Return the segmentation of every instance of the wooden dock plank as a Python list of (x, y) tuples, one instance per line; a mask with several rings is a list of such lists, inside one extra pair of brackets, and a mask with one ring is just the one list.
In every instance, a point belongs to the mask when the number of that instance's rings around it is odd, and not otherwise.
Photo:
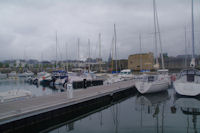
[(86, 89), (76, 90), (73, 91), (73, 97), (71, 98), (69, 97), (69, 93), (67, 92), (57, 93), (55, 94), (36, 97), (24, 100), (13, 101), (0, 103), (0, 124), (3, 124), (14, 119), (18, 119), (21, 117), (27, 117), (26, 115), (30, 116), (36, 114), (34, 113), (39, 113), (58, 108), (65, 106), (67, 106), (82, 102), (86, 100), (97, 98), (102, 96), (105, 95), (111, 94), (134, 86), (134, 82), (135, 81), (132, 80), (128, 81), (124, 81), (112, 84), (113, 85), (100, 86), (90, 87)]

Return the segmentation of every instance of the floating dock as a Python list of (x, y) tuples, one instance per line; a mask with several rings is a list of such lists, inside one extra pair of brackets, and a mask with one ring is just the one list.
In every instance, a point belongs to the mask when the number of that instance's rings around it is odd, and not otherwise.
[[(42, 122), (47, 122), (53, 118), (63, 116), (67, 117), (72, 118), (78, 114), (82, 113), (86, 113), (86, 111), (96, 107), (100, 107), (111, 101), (113, 99), (117, 97), (129, 95), (130, 91), (135, 91), (135, 85), (133, 80), (128, 81), (124, 81), (116, 83), (109, 85), (90, 87), (86, 89), (76, 90), (68, 90), (65, 92), (49, 95), (32, 98), (24, 100), (6, 102), (0, 103), (0, 132), (13, 132), (18, 131), (27, 127), (34, 126)], [(29, 127), (27, 131), (31, 129)]]

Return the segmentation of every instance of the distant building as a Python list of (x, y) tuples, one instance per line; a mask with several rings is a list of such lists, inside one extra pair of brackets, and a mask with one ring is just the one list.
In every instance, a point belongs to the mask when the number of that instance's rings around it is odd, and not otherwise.
[(33, 67), (37, 66), (38, 63), (39, 65), (39, 61), (37, 60), (31, 59), (26, 62), (29, 67)]
[(118, 70), (117, 71), (119, 71), (124, 69), (128, 69), (128, 60), (126, 59), (121, 59), (119, 60), (115, 61), (117, 60), (112, 60), (109, 62), (108, 63), (109, 67), (109, 71), (116, 71), (116, 64), (117, 62), (117, 68)]
[(151, 53), (145, 53), (130, 55), (128, 58), (128, 69), (139, 71), (140, 70), (152, 70), (153, 68), (154, 62), (154, 58), (153, 53), (149, 52)]

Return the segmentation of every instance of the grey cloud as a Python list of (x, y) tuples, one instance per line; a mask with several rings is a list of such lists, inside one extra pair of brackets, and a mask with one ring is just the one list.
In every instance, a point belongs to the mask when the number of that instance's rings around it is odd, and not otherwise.
[[(153, 17), (152, 0), (103, 0), (99, 1), (91, 0), (41, 0), (13, 0), (9, 1), (5, 0), (0, 0), (0, 45), (1, 49), (0, 56), (0, 60), (14, 58), (24, 58), (24, 52), (27, 58), (34, 58), (41, 59), (42, 54), (44, 59), (55, 59), (55, 33), (58, 32), (59, 58), (62, 59), (66, 58), (66, 54), (65, 45), (68, 44), (68, 57), (72, 59), (77, 59), (77, 38), (80, 38), (81, 59), (88, 58), (88, 37), (91, 41), (91, 56), (98, 57), (98, 34), (102, 33), (102, 55), (104, 59), (107, 59), (110, 51), (113, 34), (113, 25), (115, 22), (117, 27), (118, 49), (120, 58), (127, 58), (129, 54), (139, 53), (139, 41), (138, 37), (140, 32), (142, 35), (142, 50), (145, 52), (154, 52), (153, 31)], [(187, 27), (188, 40), (190, 40), (190, 26), (190, 0), (157, 0), (157, 5), (161, 32), (163, 43), (163, 50), (171, 55), (184, 54), (184, 27)], [(198, 5), (200, 5), (200, 2), (195, 1), (195, 28), (199, 32), (200, 27), (199, 24), (200, 18)], [(200, 48), (198, 45), (200, 41), (198, 37), (200, 34), (197, 32), (195, 36), (196, 38), (195, 43), (196, 49)]]

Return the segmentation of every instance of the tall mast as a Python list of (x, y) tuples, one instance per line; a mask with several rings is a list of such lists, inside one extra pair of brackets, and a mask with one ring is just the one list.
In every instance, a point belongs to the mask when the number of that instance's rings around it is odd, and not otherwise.
[(117, 66), (118, 68), (118, 64), (117, 61), (118, 63), (117, 58), (117, 43), (116, 45), (117, 40), (116, 31), (116, 27), (114, 23), (114, 40), (115, 52), (115, 56), (116, 64), (115, 62), (116, 68), (116, 73), (118, 70)]
[(57, 32), (56, 30), (56, 63), (55, 64), (57, 69), (57, 59), (58, 61), (57, 54), (57, 46), (58, 48), (57, 44), (58, 45)]
[(187, 37), (186, 26), (185, 29), (185, 67), (187, 67)]
[(140, 72), (142, 69), (142, 54), (141, 41), (141, 34), (139, 34), (139, 38), (140, 50)]
[(112, 72), (113, 70), (114, 64), (113, 60), (114, 62), (113, 58), (114, 60), (114, 47), (115, 49), (114, 42), (114, 36), (112, 39)]
[(68, 71), (68, 47), (66, 42), (66, 63), (67, 67), (66, 65), (67, 69), (67, 73)]
[(90, 39), (88, 39), (89, 52), (89, 57), (88, 55), (89, 63), (88, 61), (89, 67), (89, 73), (90, 71), (90, 57), (91, 59), (90, 52)]
[(43, 60), (43, 53), (41, 53), (41, 62), (42, 72), (43, 70), (43, 62), (42, 64)]
[(162, 44), (161, 37), (160, 28), (158, 20), (158, 16), (156, 4), (155, 2), (155, 8), (156, 20), (157, 28), (159, 40), (161, 53), (161, 57), (162, 69), (165, 69), (164, 64), (163, 52), (162, 48)]
[(156, 19), (156, 12), (155, 7), (156, 9), (155, 0), (153, 0), (153, 6), (154, 20), (154, 37), (155, 49), (156, 63), (156, 65), (158, 65), (158, 61), (157, 48), (157, 32)]
[(192, 57), (193, 59), (195, 54), (194, 45), (194, 18), (193, 9), (194, 3), (193, 5), (193, 0), (192, 0), (192, 4), (191, 2), (192, 8), (191, 7), (192, 12), (191, 10), (192, 16), (191, 14), (192, 18), (192, 26), (191, 24), (192, 28)]
[(91, 55), (90, 50), (90, 39), (88, 39), (88, 45), (89, 49), (88, 53), (89, 51), (88, 55), (89, 54), (88, 58), (91, 58), (90, 53)]
[(193, 8), (193, 0), (192, 0), (191, 7), (192, 5), (191, 10), (192, 15), (191, 13), (191, 15), (192, 19), (191, 17), (192, 21), (191, 27), (192, 29), (192, 59), (190, 65), (190, 67), (195, 67), (195, 55), (194, 42), (194, 21)]
[(101, 60), (100, 62), (101, 56), (101, 33), (99, 33), (99, 69), (101, 72)]
[(80, 39), (79, 37), (77, 41), (78, 49), (78, 62), (80, 59)]

